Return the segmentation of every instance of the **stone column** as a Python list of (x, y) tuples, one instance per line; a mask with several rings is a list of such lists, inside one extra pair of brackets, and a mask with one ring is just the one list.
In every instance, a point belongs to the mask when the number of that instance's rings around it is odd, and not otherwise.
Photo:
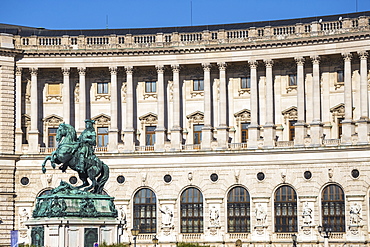
[(360, 103), (361, 113), (360, 118), (357, 122), (358, 126), (358, 144), (362, 145), (367, 144), (369, 143), (368, 139), (369, 125), (369, 120), (368, 113), (369, 115), (368, 106), (369, 102), (368, 95), (368, 83), (367, 76), (368, 70), (367, 61), (368, 53), (364, 51), (359, 51), (358, 54), (360, 58)]
[(118, 107), (118, 95), (117, 74), (117, 67), (110, 67), (111, 81), (110, 90), (111, 94), (110, 101), (110, 114), (111, 118), (110, 123), (109, 134), (108, 151), (111, 152), (118, 152), (118, 111), (117, 113)]
[(353, 118), (353, 114), (352, 107), (353, 109), (352, 94), (352, 75), (351, 64), (352, 54), (350, 53), (344, 53), (342, 54), (344, 61), (344, 94), (345, 114), (345, 118), (342, 122), (342, 137), (341, 144), (344, 145), (351, 145), (352, 143), (352, 135), (354, 132)]
[(39, 151), (39, 137), (38, 122), (39, 118), (38, 113), (39, 102), (38, 95), (38, 85), (37, 80), (38, 68), (30, 68), (31, 78), (31, 98), (30, 96), (31, 104), (30, 103), (31, 111), (31, 127), (29, 133), (29, 150), (27, 150), (31, 153), (38, 153)]
[(71, 98), (70, 91), (70, 77), (69, 79), (70, 73), (70, 68), (65, 67), (61, 69), (63, 74), (63, 93), (62, 91), (63, 99), (63, 119), (64, 123), (69, 124), (71, 124), (70, 120), (71, 114), (71, 103), (70, 96)]
[(80, 67), (79, 69), (78, 67), (79, 77), (79, 122), (78, 127), (79, 125), (78, 132), (81, 134), (85, 127), (84, 122), (87, 116), (86, 115), (87, 100), (86, 91), (86, 81), (85, 77), (86, 73), (86, 68), (84, 67)]
[(165, 146), (164, 148), (165, 140), (165, 125), (164, 127), (165, 120), (165, 102), (164, 81), (164, 66), (162, 65), (158, 65), (157, 67), (156, 65), (158, 78), (157, 83), (157, 106), (158, 122), (155, 131), (156, 138), (154, 147), (155, 151), (159, 151), (161, 152), (165, 151)]
[(276, 128), (275, 124), (274, 123), (274, 105), (273, 76), (272, 71), (273, 61), (271, 60), (265, 60), (266, 70), (266, 122), (264, 126), (264, 147), (267, 148), (272, 148), (275, 146)]
[(219, 78), (220, 82), (219, 89), (220, 96), (219, 97), (220, 103), (219, 101), (220, 112), (220, 122), (218, 127), (217, 128), (217, 137), (218, 149), (227, 149), (228, 147), (228, 143), (229, 135), (227, 123), (227, 104), (226, 73), (226, 68), (227, 64), (223, 62), (222, 63), (218, 63), (219, 71)]
[(311, 142), (311, 146), (321, 146), (322, 144), (322, 134), (321, 111), (321, 104), (320, 81), (320, 67), (319, 69), (320, 57), (318, 56), (312, 56), (311, 59), (312, 59), (313, 67), (312, 90), (312, 97), (313, 107), (312, 111), (313, 117), (312, 123), (310, 124)]
[(250, 76), (251, 80), (250, 91), (250, 102), (251, 118), (251, 122), (248, 128), (248, 138), (247, 147), (253, 149), (259, 148), (258, 147), (258, 141), (260, 137), (259, 127), (258, 114), (258, 92), (257, 71), (257, 61), (253, 60), (251, 60), (250, 62), (249, 60), (250, 70)]
[(16, 103), (16, 107), (15, 122), (16, 120), (15, 129), (15, 152), (18, 153), (22, 152), (22, 140), (23, 134), (21, 126), (22, 120), (22, 96), (21, 98), (22, 92), (22, 68), (18, 67), (16, 67), (16, 91), (15, 89), (16, 96), (16, 100), (15, 105)]
[(171, 150), (173, 151), (177, 151), (182, 149), (182, 137), (180, 123), (180, 115), (181, 111), (180, 98), (180, 79), (179, 77), (180, 67), (177, 63), (176, 65), (172, 65), (173, 77), (173, 111), (172, 115), (173, 123), (171, 130)]
[(126, 128), (124, 131), (124, 152), (135, 152), (134, 131), (133, 123), (134, 113), (134, 105), (133, 99), (134, 101), (133, 95), (134, 91), (133, 90), (133, 67), (131, 66), (127, 66), (125, 67), (126, 71), (127, 81), (126, 103)]
[(297, 122), (295, 125), (295, 132), (294, 145), (298, 147), (303, 147), (304, 145), (304, 137), (306, 136), (305, 107), (305, 86), (304, 81), (305, 77), (304, 72), (304, 65), (305, 59), (302, 57), (297, 57), (295, 58), (297, 65), (297, 116)]
[(213, 138), (211, 122), (211, 107), (212, 103), (211, 102), (211, 81), (210, 77), (211, 65), (208, 63), (204, 63), (206, 64), (202, 64), (204, 71), (204, 126), (202, 130), (202, 137), (201, 148), (206, 150), (210, 150), (211, 148), (211, 143)]

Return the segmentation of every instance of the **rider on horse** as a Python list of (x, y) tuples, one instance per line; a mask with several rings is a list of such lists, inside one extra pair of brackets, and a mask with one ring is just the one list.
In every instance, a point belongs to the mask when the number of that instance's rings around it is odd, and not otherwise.
[(78, 138), (79, 145), (78, 148), (78, 153), (79, 161), (77, 165), (76, 166), (76, 171), (84, 172), (85, 168), (85, 164), (88, 158), (91, 158), (94, 153), (94, 148), (92, 147), (96, 146), (96, 133), (94, 128), (93, 125), (95, 122), (94, 120), (86, 119), (85, 122), (86, 128), (81, 134)]

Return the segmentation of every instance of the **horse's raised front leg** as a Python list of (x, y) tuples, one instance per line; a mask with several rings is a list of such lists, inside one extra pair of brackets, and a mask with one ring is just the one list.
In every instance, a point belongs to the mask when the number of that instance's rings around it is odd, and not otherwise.
[[(48, 160), (52, 160), (52, 156), (46, 156), (43, 163), (42, 164), (42, 172), (45, 173), (46, 173), (46, 170), (45, 165)], [(54, 165), (55, 167), (55, 164)]]

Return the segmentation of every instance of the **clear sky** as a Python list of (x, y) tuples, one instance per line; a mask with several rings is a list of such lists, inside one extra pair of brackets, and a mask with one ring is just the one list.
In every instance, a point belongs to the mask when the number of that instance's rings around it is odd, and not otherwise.
[(49, 29), (105, 29), (108, 22), (108, 28), (137, 28), (183, 26), (248, 22), (274, 20), (318, 16), (323, 15), (340, 14), (353, 12), (370, 11), (370, 0), (0, 0), (0, 23), (11, 24), (34, 27), (43, 27)]

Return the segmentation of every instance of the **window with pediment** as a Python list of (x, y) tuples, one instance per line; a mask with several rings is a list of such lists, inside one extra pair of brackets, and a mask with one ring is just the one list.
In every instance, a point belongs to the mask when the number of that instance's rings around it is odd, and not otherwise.
[(297, 123), (298, 115), (297, 107), (293, 106), (283, 111), (282, 114), (284, 116), (285, 126), (287, 126), (288, 127), (283, 129), (287, 129), (288, 133), (288, 140), (290, 141), (294, 141), (295, 135), (295, 124)]
[(345, 105), (342, 103), (331, 108), (330, 111), (331, 112), (333, 117), (333, 121), (335, 128), (333, 128), (333, 136), (336, 136), (338, 140), (339, 138), (340, 140), (342, 133), (342, 121), (344, 120), (345, 114)]
[(110, 117), (104, 114), (101, 114), (91, 119), (95, 121), (94, 127), (95, 125), (97, 137), (97, 147), (107, 147), (109, 142), (109, 135)]
[(60, 124), (63, 123), (63, 118), (59, 116), (53, 114), (43, 119), (44, 131), (43, 130), (44, 136), (44, 141), (45, 145), (49, 148), (55, 148), (57, 143), (56, 140), (56, 132)]
[(139, 119), (141, 123), (141, 129), (145, 134), (145, 146), (154, 146), (155, 142), (155, 131), (158, 120), (158, 115), (151, 112), (139, 117)]
[(246, 143), (248, 140), (248, 130), (250, 123), (250, 119), (251, 115), (250, 110), (246, 109), (244, 109), (234, 114), (234, 116), (236, 120), (236, 125), (239, 132), (239, 134), (238, 134), (240, 137), (239, 142), (244, 143)]
[(202, 129), (204, 126), (204, 113), (199, 111), (196, 111), (191, 114), (187, 115), (189, 130), (190, 128), (190, 134), (192, 134), (193, 138), (190, 140), (194, 143), (188, 143), (191, 144), (201, 144), (202, 136)]

